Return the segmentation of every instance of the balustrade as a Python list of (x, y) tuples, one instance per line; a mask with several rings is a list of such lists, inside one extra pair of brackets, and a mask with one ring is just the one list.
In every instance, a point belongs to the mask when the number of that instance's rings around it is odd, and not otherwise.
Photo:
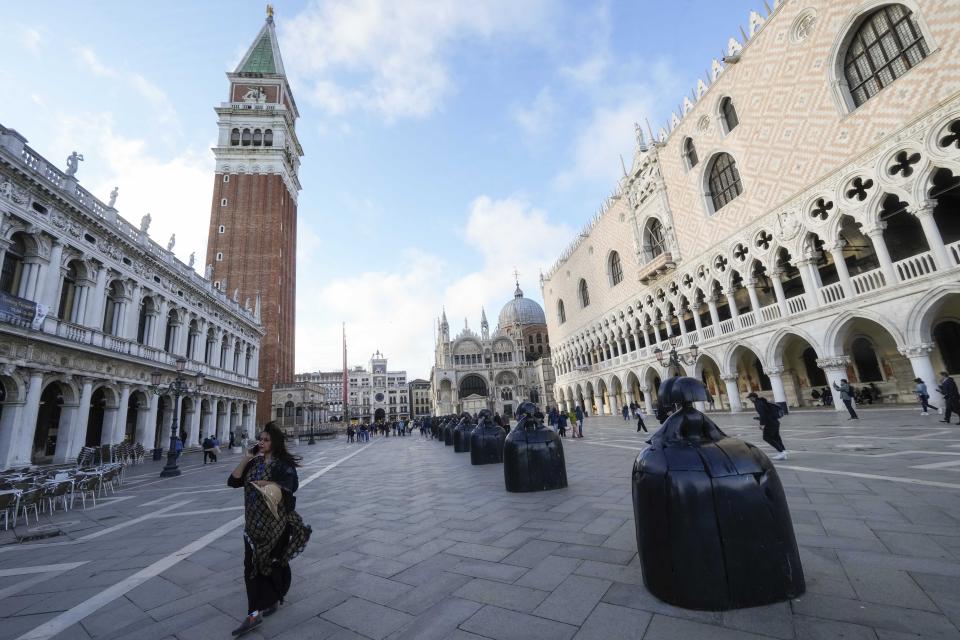
[(702, 332), (702, 340), (708, 340), (714, 338), (715, 332), (715, 327), (712, 325), (703, 327)]
[(739, 320), (741, 327), (745, 329), (757, 325), (757, 320), (755, 312), (751, 311), (745, 313), (739, 314)]
[(765, 307), (761, 308), (761, 317), (764, 322), (768, 322), (776, 320), (781, 317), (781, 311), (779, 306), (776, 302)]
[(955, 265), (960, 266), (960, 241), (957, 241), (950, 244), (946, 245), (947, 252), (950, 257)]
[(843, 289), (842, 282), (837, 282), (823, 287), (819, 290), (821, 301), (825, 304), (830, 304), (845, 299), (845, 293)]
[(936, 271), (936, 267), (934, 259), (931, 252), (927, 251), (893, 263), (900, 282), (906, 282), (927, 275)]
[(721, 321), (720, 326), (720, 331), (722, 335), (726, 334), (731, 333), (735, 330), (734, 320), (731, 318), (726, 320)]
[(872, 270), (852, 277), (851, 280), (854, 290), (855, 295), (861, 295), (868, 292), (876, 290), (884, 286), (885, 282), (881, 268), (877, 268)]
[(806, 294), (801, 294), (801, 295), (793, 297), (787, 299), (787, 304), (790, 315), (794, 315), (806, 311), (807, 307), (807, 303)]

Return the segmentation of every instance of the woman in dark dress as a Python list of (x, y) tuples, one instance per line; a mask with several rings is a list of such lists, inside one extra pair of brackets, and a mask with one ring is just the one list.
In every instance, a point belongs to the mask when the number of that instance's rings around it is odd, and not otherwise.
[(264, 427), (257, 444), (249, 450), (228, 478), (228, 486), (244, 489), (245, 522), (244, 533), (244, 574), (248, 605), (248, 614), (241, 625), (232, 632), (234, 636), (242, 635), (261, 624), (263, 618), (275, 613), (288, 591), (291, 583), (291, 573), (289, 561), (304, 549), (311, 534), (311, 528), (305, 524), (295, 510), (295, 494), (299, 483), (296, 469), (301, 459), (287, 452), (283, 433), (271, 422)]

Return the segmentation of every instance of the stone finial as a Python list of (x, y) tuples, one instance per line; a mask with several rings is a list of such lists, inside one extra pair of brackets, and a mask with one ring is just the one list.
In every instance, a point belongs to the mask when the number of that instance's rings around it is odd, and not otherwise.
[(84, 161), (84, 157), (76, 151), (74, 151), (66, 158), (67, 166), (66, 175), (71, 177), (76, 175), (80, 161)]
[(682, 106), (683, 114), (685, 115), (693, 109), (693, 105), (688, 97), (684, 96)]
[(723, 67), (720, 61), (713, 59), (711, 66), (711, 81), (715, 82), (720, 75), (723, 71)]
[(743, 47), (739, 41), (735, 37), (731, 37), (728, 41), (727, 56), (732, 57), (739, 55), (742, 51)]
[(118, 187), (115, 186), (110, 194), (108, 205), (109, 208), (114, 208), (118, 195)]
[(175, 245), (176, 239), (175, 233), (173, 233), (170, 238), (167, 245), (167, 250), (169, 251), (173, 251)]
[(696, 95), (698, 100), (702, 98), (703, 95), (707, 92), (708, 88), (702, 79), (699, 79), (697, 84), (696, 91)]
[(751, 39), (759, 29), (765, 22), (764, 18), (760, 14), (755, 11), (751, 11), (749, 17), (749, 35)]

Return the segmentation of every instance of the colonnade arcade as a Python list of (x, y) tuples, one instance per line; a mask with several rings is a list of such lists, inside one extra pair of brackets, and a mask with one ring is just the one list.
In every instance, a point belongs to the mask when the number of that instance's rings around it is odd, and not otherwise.
[[(82, 447), (130, 442), (142, 444), (147, 450), (168, 447), (174, 412), (174, 397), (169, 394), (158, 395), (145, 385), (12, 367), (8, 365), (0, 371), (0, 452), (6, 452), (8, 458), (0, 461), (0, 468), (25, 464), (64, 463), (75, 460)], [(179, 397), (179, 433), (185, 447), (196, 446), (208, 435), (215, 435), (226, 445), (232, 434), (253, 436), (256, 402), (249, 398), (228, 397), (202, 388), (199, 393)]]
[[(919, 296), (904, 314), (882, 314), (871, 308), (842, 311), (817, 326), (817, 332), (800, 326), (783, 327), (771, 332), (756, 332), (747, 339), (701, 348), (694, 365), (665, 368), (654, 365), (614, 366), (610, 372), (574, 382), (558, 382), (557, 397), (562, 410), (579, 404), (591, 414), (616, 415), (624, 405), (635, 401), (652, 413), (656, 400), (656, 392), (662, 377), (685, 374), (703, 380), (713, 399), (715, 409), (743, 410), (746, 394), (753, 392), (793, 407), (818, 404), (812, 393), (846, 379), (856, 388), (869, 388), (872, 402), (914, 402), (913, 378), (922, 378), (933, 391), (941, 379), (939, 372), (960, 375), (960, 283), (939, 285)], [(836, 409), (844, 408), (838, 394), (832, 394)], [(940, 397), (932, 393), (932, 404)]]

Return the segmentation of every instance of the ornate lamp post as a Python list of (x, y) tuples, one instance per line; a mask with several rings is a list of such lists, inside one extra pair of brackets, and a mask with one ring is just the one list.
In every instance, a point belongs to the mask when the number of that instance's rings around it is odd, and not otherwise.
[(695, 363), (698, 355), (698, 348), (696, 344), (691, 344), (688, 353), (678, 354), (676, 346), (679, 341), (679, 336), (673, 335), (668, 337), (668, 341), (670, 345), (670, 352), (665, 352), (658, 346), (654, 351), (655, 355), (659, 364), (665, 368), (678, 367), (682, 364), (689, 367)]
[(179, 356), (176, 361), (176, 375), (173, 380), (166, 385), (161, 384), (163, 373), (159, 371), (152, 371), (151, 376), (151, 384), (155, 394), (170, 393), (174, 396), (170, 441), (168, 452), (167, 463), (161, 472), (160, 477), (168, 477), (179, 476), (181, 472), (177, 465), (178, 455), (176, 448), (179, 426), (179, 400), (181, 396), (188, 395), (198, 390), (204, 385), (205, 378), (202, 372), (196, 374), (195, 381), (192, 386), (184, 375), (184, 371), (187, 359)]

